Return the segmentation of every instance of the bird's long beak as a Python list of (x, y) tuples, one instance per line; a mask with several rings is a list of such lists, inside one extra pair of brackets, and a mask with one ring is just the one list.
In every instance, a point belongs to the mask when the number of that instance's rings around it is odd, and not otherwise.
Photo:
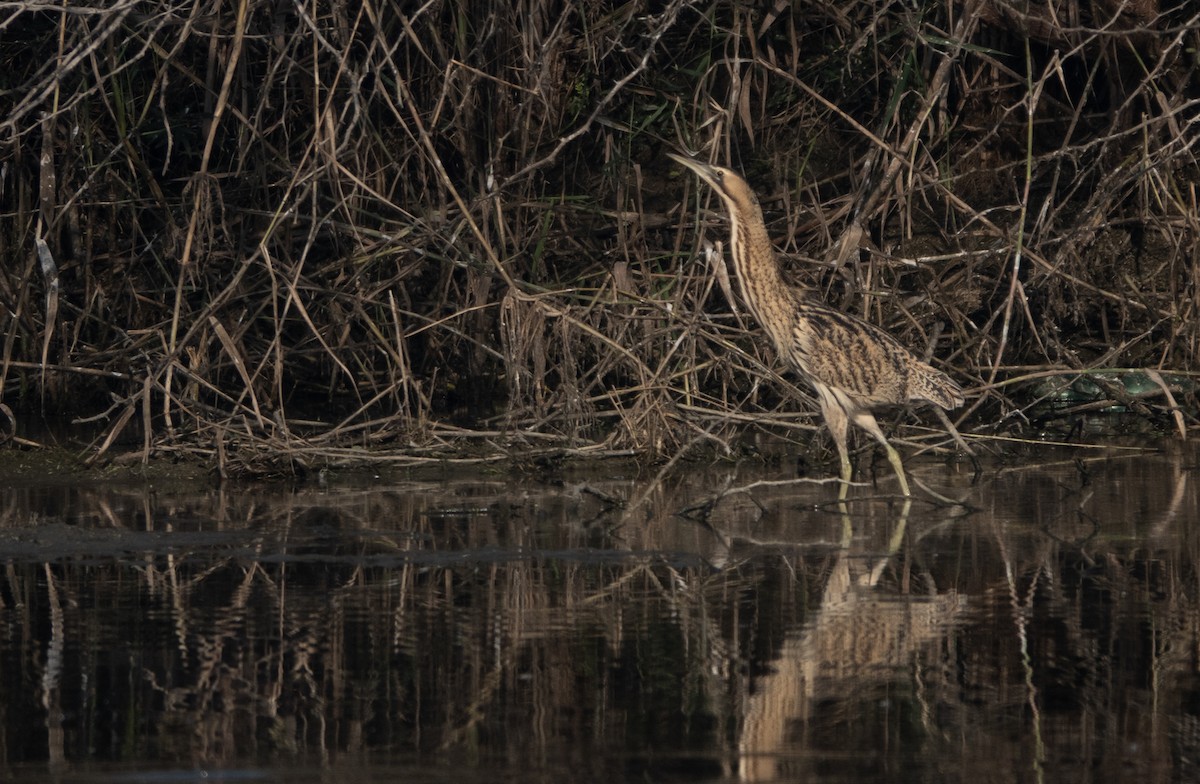
[(712, 166), (693, 159), (672, 153), (666, 153), (670, 158), (692, 170), (711, 186), (720, 190), (717, 184), (717, 179)]

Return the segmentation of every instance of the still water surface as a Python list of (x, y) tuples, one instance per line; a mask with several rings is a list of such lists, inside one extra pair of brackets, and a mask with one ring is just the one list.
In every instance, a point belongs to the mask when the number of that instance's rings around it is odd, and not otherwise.
[(203, 487), (23, 481), (0, 488), (0, 779), (36, 781), (870, 781), (1178, 781), (1200, 776), (1200, 594), (1197, 453), (1185, 444), (1150, 450), (1045, 450), (973, 475), (966, 467), (910, 460), (911, 475), (948, 502), (921, 492), (906, 510), (883, 463), (878, 486), (854, 488), (845, 515), (833, 504), (835, 485), (796, 481), (787, 464), (685, 465), (660, 476), (606, 464), (579, 471), (414, 478), (331, 474), (325, 484)]

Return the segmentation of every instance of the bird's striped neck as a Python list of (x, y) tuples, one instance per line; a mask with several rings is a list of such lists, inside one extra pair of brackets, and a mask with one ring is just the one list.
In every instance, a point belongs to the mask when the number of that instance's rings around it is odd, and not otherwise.
[[(743, 297), (759, 324), (774, 333), (775, 328), (790, 328), (790, 315), (793, 309), (794, 292), (784, 283), (776, 255), (766, 230), (761, 210), (757, 204), (753, 204), (751, 213), (740, 221), (736, 210), (731, 210), (731, 254)], [(771, 335), (778, 340), (783, 336)]]

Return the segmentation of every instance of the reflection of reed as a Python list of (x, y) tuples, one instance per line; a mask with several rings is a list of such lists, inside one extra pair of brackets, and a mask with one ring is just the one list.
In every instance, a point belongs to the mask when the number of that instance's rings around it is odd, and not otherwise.
[[(113, 513), (94, 529), (54, 523), (10, 535), (13, 556), (54, 558), (53, 572), (35, 561), (11, 563), (3, 604), (18, 595), (30, 634), (47, 614), (44, 573), (51, 577), (52, 647), (38, 646), (43, 697), (58, 715), (81, 715), (84, 730), (68, 727), (56, 736), (54, 757), (77, 760), (95, 737), (106, 738), (123, 755), (160, 757), (193, 766), (219, 765), (267, 754), (332, 756), (359, 753), (379, 744), (415, 752), (478, 748), (484, 736), (493, 754), (507, 746), (547, 758), (561, 752), (561, 739), (569, 735), (615, 739), (627, 720), (602, 686), (615, 670), (636, 673), (663, 668), (638, 663), (647, 650), (658, 660), (679, 650), (694, 649), (689, 668), (703, 673), (709, 646), (723, 642), (704, 614), (700, 558), (655, 556), (665, 544), (661, 533), (633, 544), (613, 540), (620, 528), (591, 524), (604, 505), (588, 496), (551, 489), (540, 495), (513, 496), (501, 482), (485, 494), (476, 482), (474, 496), (449, 497), (442, 487), (432, 491), (285, 495), (275, 499), (215, 492), (177, 504), (144, 504), (145, 518), (137, 519), (136, 492), (104, 498), (100, 507)], [(654, 641), (695, 634), (689, 643), (672, 642), (660, 652), (645, 647), (652, 628)], [(62, 519), (75, 519), (87, 493), (67, 497)], [(62, 692), (63, 681), (87, 686)]]
[[(1200, 553), (1197, 494), (1186, 468), (1163, 472), (1161, 464), (1094, 464), (1086, 485), (1071, 462), (1060, 476), (1009, 471), (975, 493), (988, 510), (954, 525), (927, 507), (903, 529), (888, 505), (864, 500), (855, 509), (856, 539), (846, 539), (839, 517), (813, 505), (806, 484), (765, 485), (716, 505), (712, 518), (735, 532), (727, 536), (669, 513), (695, 500), (696, 491), (665, 479), (624, 517), (590, 494), (545, 487), (517, 494), (501, 480), (454, 493), (435, 485), (363, 492), (335, 488), (266, 494), (208, 490), (186, 496), (73, 489), (35, 526), (19, 492), (6, 497), (1, 515), (0, 704), (7, 760), (152, 759), (195, 767), (274, 758), (344, 762), (398, 752), (491, 769), (514, 759), (536, 779), (560, 781), (562, 771), (588, 769), (592, 779), (628, 779), (630, 760), (675, 755), (752, 779), (806, 771), (852, 748), (870, 748), (886, 763), (924, 744), (969, 769), (1026, 770), (1031, 705), (1037, 706), (1049, 778), (1055, 757), (1153, 764), (1161, 771), (1192, 752), (1200, 633), (1195, 589)], [(907, 750), (887, 745), (904, 732), (920, 736)], [(1028, 667), (1022, 662), (1017, 630), (1027, 642)], [(599, 485), (614, 499), (624, 487)]]

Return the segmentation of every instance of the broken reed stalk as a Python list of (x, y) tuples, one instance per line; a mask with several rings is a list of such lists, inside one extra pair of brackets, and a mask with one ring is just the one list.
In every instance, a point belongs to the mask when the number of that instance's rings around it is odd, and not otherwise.
[[(981, 432), (1037, 417), (1033, 375), (1076, 373), (1103, 366), (1171, 370), (1194, 366), (1200, 344), (1199, 293), (1189, 267), (1200, 242), (1200, 213), (1188, 183), (1196, 180), (1195, 101), (1171, 86), (1191, 77), (1184, 50), (1200, 28), (1200, 13), (1143, 4), (1121, 16), (1066, 28), (1036, 9), (1014, 16), (1006, 6), (970, 3), (951, 18), (938, 6), (913, 19), (895, 5), (849, 3), (792, 14), (714, 2), (701, 8), (677, 2), (615, 14), (582, 5), (558, 13), (539, 0), (523, 0), (512, 13), (468, 21), (461, 6), (437, 1), (410, 15), (371, 6), (284, 9), (251, 0), (199, 17), (196, 4), (159, 0), (133, 13), (128, 3), (86, 17), (43, 6), (7, 9), (0, 41), (13, 107), (0, 122), (0, 244), (15, 260), (0, 267), (0, 402), (23, 416), (40, 406), (109, 420), (97, 451), (113, 450), (135, 425), (142, 457), (167, 449), (217, 458), (225, 469), (310, 465), (385, 446), (419, 456), (470, 442), (490, 447), (677, 454), (704, 432), (727, 446), (748, 422), (807, 438), (812, 402), (787, 379), (741, 318), (702, 238), (719, 236), (662, 154), (684, 146), (740, 168), (758, 190), (789, 270), (839, 305), (940, 356), (965, 386), (979, 387), (966, 424)], [(1179, 430), (1180, 411), (1195, 412), (1195, 393), (1169, 385), (1145, 416)], [(41, 242), (58, 277), (55, 298), (36, 258)]]

